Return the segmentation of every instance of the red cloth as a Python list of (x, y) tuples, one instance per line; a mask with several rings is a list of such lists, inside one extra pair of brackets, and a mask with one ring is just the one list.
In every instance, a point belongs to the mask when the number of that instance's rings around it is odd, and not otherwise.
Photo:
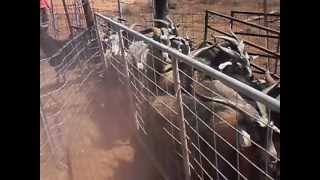
[(48, 1), (46, 0), (40, 0), (40, 8), (49, 8), (50, 7)]

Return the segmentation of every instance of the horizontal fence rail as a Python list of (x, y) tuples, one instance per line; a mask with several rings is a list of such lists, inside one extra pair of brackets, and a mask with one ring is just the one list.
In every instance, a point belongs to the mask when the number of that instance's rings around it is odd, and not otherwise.
[(247, 11), (238, 11), (232, 10), (231, 12), (231, 16), (248, 22), (255, 22), (261, 25), (262, 25), (265, 23), (264, 18), (267, 17), (267, 20), (268, 26), (278, 30), (280, 29), (280, 12), (274, 11), (272, 11), (268, 13), (259, 12)]
[(269, 64), (269, 71), (271, 71), (273, 78), (280, 79), (280, 31), (267, 27), (240, 19), (227, 15), (222, 14), (214, 11), (206, 11), (204, 40), (207, 41), (209, 37), (208, 36), (209, 31), (213, 31), (213, 34), (217, 33), (221, 35), (232, 37), (230, 33), (226, 33), (230, 25), (235, 34), (240, 36), (244, 41), (244, 43), (248, 46), (248, 50), (249, 54), (254, 55), (258, 55), (259, 57), (256, 61), (251, 63), (253, 67), (260, 71), (266, 72), (265, 71), (266, 68), (260, 66), (266, 62)]
[[(280, 162), (279, 147), (279, 141), (270, 140), (270, 137), (280, 137), (280, 127), (276, 128), (273, 123), (274, 114), (280, 114), (280, 101), (238, 81), (172, 48), (158, 42), (108, 17), (95, 12), (95, 18), (104, 57), (108, 70), (117, 74), (119, 80), (129, 92), (130, 96), (129, 102), (132, 106), (136, 126), (140, 135), (155, 158), (162, 171), (166, 173), (166, 179), (257, 179), (261, 177), (268, 179), (274, 179), (278, 177), (271, 166), (272, 162)], [(257, 112), (258, 111), (240, 96), (247, 96), (265, 106), (267, 117)], [(172, 61), (168, 62), (161, 54), (167, 53)], [(207, 80), (200, 79), (203, 74), (213, 79)], [(202, 100), (204, 93), (208, 97), (212, 97), (212, 100)], [(191, 82), (191, 92), (189, 88), (185, 82)], [(172, 67), (172, 71), (166, 71), (166, 67)], [(190, 74), (190, 67), (194, 73)]]

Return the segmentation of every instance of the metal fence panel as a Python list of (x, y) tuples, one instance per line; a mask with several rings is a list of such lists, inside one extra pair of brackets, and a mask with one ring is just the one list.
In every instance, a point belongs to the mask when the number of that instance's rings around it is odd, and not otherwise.
[[(40, 60), (40, 122), (41, 126), (40, 131), (40, 171), (41, 179), (47, 179), (48, 175), (56, 173), (58, 178), (58, 171), (62, 172), (66, 177), (70, 176), (70, 165), (68, 159), (68, 150), (67, 146), (70, 136), (76, 136), (68, 133), (70, 129), (66, 129), (67, 124), (71, 125), (76, 128), (80, 126), (80, 117), (92, 103), (92, 99), (88, 99), (86, 95), (94, 85), (88, 83), (88, 79), (98, 75), (102, 71), (105, 66), (100, 57), (98, 43), (95, 29), (90, 29), (79, 34), (62, 47), (59, 51), (52, 56), (46, 59)], [(50, 63), (53, 61), (59, 62), (54, 66)], [(62, 81), (58, 81), (59, 77), (64, 77)]]
[[(156, 160), (169, 178), (174, 179), (255, 179), (260, 176), (269, 179), (278, 178), (269, 170), (270, 161), (280, 162), (280, 157), (267, 147), (271, 147), (268, 136), (273, 137), (273, 133), (280, 137), (280, 131), (275, 129), (269, 118), (265, 121), (239, 94), (246, 95), (268, 107), (268, 112), (280, 113), (280, 102), (273, 98), (217, 71), (201, 63), (131, 29), (103, 15), (96, 13), (95, 16), (100, 39), (106, 42), (103, 50), (105, 59), (110, 68), (117, 72), (120, 81), (127, 85), (131, 95), (131, 101), (134, 112), (136, 126), (141, 137), (146, 143), (148, 148), (154, 155)], [(259, 132), (262, 139), (267, 139), (266, 141), (251, 139), (241, 125), (249, 120), (253, 124), (259, 123), (263, 124), (263, 133)], [(167, 52), (172, 59), (171, 64), (162, 57), (162, 52)], [(225, 91), (213, 88), (219, 84), (232, 93), (226, 96)], [(205, 74), (215, 79), (206, 81), (200, 78), (199, 74)], [(213, 98), (210, 102), (201, 100), (203, 93)], [(240, 147), (243, 140), (250, 142), (250, 148)], [(140, 44), (138, 49), (133, 49), (129, 45), (135, 43)], [(188, 90), (187, 81), (191, 83), (192, 91)], [(262, 164), (257, 156), (265, 159)], [(165, 71), (170, 65), (173, 71)], [(191, 68), (194, 73), (190, 74), (187, 69)], [(254, 124), (254, 132), (258, 132)]]

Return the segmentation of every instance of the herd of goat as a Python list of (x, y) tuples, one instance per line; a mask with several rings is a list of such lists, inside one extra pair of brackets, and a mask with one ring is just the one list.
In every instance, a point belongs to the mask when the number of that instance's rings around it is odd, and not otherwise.
[[(280, 178), (280, 161), (279, 157), (280, 141), (280, 120), (278, 112), (269, 111), (266, 106), (244, 95), (238, 93), (218, 80), (206, 76), (182, 62), (178, 61), (179, 71), (182, 89), (182, 100), (184, 104), (184, 115), (187, 122), (192, 128), (198, 127), (196, 134), (187, 128), (187, 134), (193, 134), (187, 146), (191, 146), (192, 142), (197, 142), (197, 135), (205, 139), (200, 142), (200, 150), (207, 156), (206, 163), (202, 159), (203, 167), (197, 167), (196, 163), (191, 163), (195, 170), (205, 172), (207, 177), (236, 179), (239, 171), (241, 179), (259, 179), (266, 177), (262, 172), (267, 168), (267, 177), (278, 179)], [(174, 149), (180, 153), (181, 147), (176, 142), (172, 144), (164, 132), (166, 124), (164, 119), (168, 119), (172, 124), (177, 125), (179, 120), (176, 114), (168, 109), (178, 112), (172, 65), (174, 57), (142, 41), (136, 40), (132, 36), (122, 31), (112, 31), (112, 26), (108, 25), (108, 30), (103, 32), (102, 41), (105, 57), (110, 62), (114, 58), (121, 59), (126, 58), (129, 63), (135, 67), (128, 68), (135, 78), (139, 78), (144, 85), (141, 91), (148, 99), (141, 103), (145, 129), (150, 137), (151, 146), (155, 154), (167, 172), (174, 171), (169, 175), (174, 179), (181, 179), (183, 174), (181, 160), (173, 153)], [(145, 30), (140, 32), (152, 33), (151, 37), (155, 40), (195, 59), (275, 98), (280, 99), (280, 82), (273, 79), (267, 69), (264, 79), (256, 79), (249, 63), (258, 57), (248, 54), (243, 41), (230, 30), (232, 37), (222, 36), (214, 36), (215, 42), (205, 42), (194, 48), (193, 43), (188, 37), (179, 36), (176, 24), (168, 16), (164, 19), (153, 19), (160, 26), (151, 28), (149, 32)], [(237, 152), (230, 145), (237, 148), (237, 141), (240, 146), (240, 151), (246, 158), (240, 157), (238, 162), (240, 167), (237, 171)], [(192, 111), (197, 112), (197, 116), (204, 121), (206, 125), (197, 123), (197, 119)], [(216, 151), (210, 149), (204, 141), (213, 143)], [(204, 86), (210, 89), (209, 91), (196, 84), (194, 79)], [(143, 76), (155, 81), (149, 82), (144, 80)], [(133, 24), (129, 28), (134, 29), (138, 24)], [(120, 43), (126, 50), (121, 52)], [(161, 93), (164, 88), (169, 94)], [(194, 149), (190, 156), (196, 156)], [(176, 170), (177, 166), (181, 167), (180, 171)], [(176, 131), (173, 136), (179, 137)], [(197, 100), (190, 95), (195, 94)], [(213, 134), (217, 137), (212, 141)], [(198, 176), (192, 172), (192, 176)], [(129, 81), (133, 81), (132, 76)], [(214, 129), (214, 134), (210, 129)], [(236, 131), (240, 133), (238, 137)]]
[[(236, 179), (240, 173), (240, 179), (265, 179), (263, 171), (267, 168), (268, 178), (280, 179), (280, 112), (271, 111), (264, 105), (228, 87), (218, 80), (211, 78), (182, 62), (178, 61), (179, 72), (182, 90), (182, 100), (184, 104), (184, 116), (188, 125), (187, 132), (189, 136), (188, 145), (190, 156), (190, 162), (196, 173), (192, 173), (192, 177), (201, 176), (207, 180), (209, 176), (215, 179)], [(181, 145), (177, 143), (171, 143), (165, 131), (171, 131), (174, 137), (178, 138), (178, 131), (172, 131), (173, 127), (167, 128), (166, 118), (175, 126), (180, 121), (173, 111), (178, 112), (177, 102), (172, 63), (175, 57), (152, 46), (142, 41), (137, 40), (129, 34), (122, 32), (125, 39), (120, 39), (118, 32), (112, 30), (112, 26), (108, 26), (109, 30), (98, 33), (103, 34), (102, 41), (105, 58), (111, 62), (113, 57), (120, 59), (126, 58), (134, 67), (130, 67), (131, 75), (139, 78), (144, 85), (141, 91), (148, 99), (140, 103), (143, 111), (144, 126), (150, 138), (150, 144), (157, 159), (169, 174), (172, 179), (182, 179), (183, 175), (182, 161), (173, 151), (181, 152)], [(204, 42), (194, 47), (194, 42), (187, 37), (183, 37), (179, 35), (177, 26), (168, 16), (164, 19), (154, 19), (159, 26), (143, 32), (151, 33), (153, 39), (201, 62), (275, 98), (280, 99), (280, 82), (273, 79), (267, 69), (264, 79), (258, 79), (252, 72), (250, 64), (257, 57), (249, 55), (242, 40), (230, 30), (232, 37), (222, 36), (214, 36), (214, 42)], [(40, 37), (40, 42), (48, 42), (40, 46), (47, 57), (52, 55), (66, 42), (53, 39), (44, 32)], [(61, 60), (51, 59), (48, 64), (56, 68), (60, 66)], [(157, 81), (153, 82), (146, 81), (144, 77)], [(126, 51), (121, 51), (120, 44), (121, 42)], [(237, 158), (238, 151), (244, 155)], [(169, 94), (161, 93), (165, 88)], [(133, 29), (138, 25), (134, 24), (129, 27)], [(200, 118), (205, 123), (198, 123)], [(239, 150), (232, 148), (240, 146)], [(201, 145), (195, 147), (196, 142)], [(197, 112), (197, 118), (193, 112)]]

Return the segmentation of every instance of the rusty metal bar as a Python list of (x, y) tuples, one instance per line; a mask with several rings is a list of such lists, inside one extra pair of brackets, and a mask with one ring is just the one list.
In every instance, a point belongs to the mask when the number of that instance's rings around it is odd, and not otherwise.
[(119, 18), (122, 18), (122, 15), (121, 4), (120, 0), (117, 1), (118, 7), (118, 14)]
[(274, 29), (263, 26), (256, 24), (244, 21), (227, 15), (222, 14), (217, 12), (206, 10), (206, 14), (219, 16), (227, 19), (232, 20), (236, 22), (237, 22), (250, 26), (273, 33), (280, 35), (280, 31), (278, 31)]
[(75, 25), (71, 25), (72, 28), (79, 30), (85, 30), (87, 28), (80, 27)]
[[(280, 56), (280, 54), (269, 50), (254, 43), (250, 41), (246, 40), (244, 40), (244, 43), (249, 45), (260, 50), (273, 55), (277, 58), (281, 57)], [(215, 28), (208, 25), (207, 28), (222, 34), (227, 36), (232, 37), (231, 35), (220, 30)]]
[(88, 28), (89, 28), (94, 25), (94, 21), (93, 14), (92, 10), (90, 6), (89, 0), (85, 0), (81, 1), (83, 2), (82, 4), (83, 8), (86, 21), (87, 27)]
[[(235, 14), (243, 14), (252, 15), (256, 15), (261, 16), (259, 15), (263, 15), (266, 13), (261, 12), (245, 11), (241, 11), (233, 10), (231, 11), (231, 15), (233, 18)], [(281, 15), (276, 13), (278, 12), (274, 13), (269, 13), (271, 12), (267, 13), (268, 17), (269, 16), (281, 17), (279, 16)]]
[(65, 0), (62, 0), (63, 5), (65, 13), (67, 20), (68, 25), (70, 32), (71, 37), (73, 37), (73, 31), (72, 30), (70, 18), (67, 7)]
[(204, 25), (205, 23), (204, 28), (204, 37), (203, 41), (206, 42), (207, 40), (208, 29), (207, 31), (208, 27), (208, 13), (206, 13), (205, 16), (205, 21)]
[(181, 88), (179, 72), (178, 62), (174, 57), (173, 59), (173, 64), (172, 62), (173, 67), (174, 81), (176, 91), (177, 103), (177, 112), (178, 126), (180, 129), (179, 133), (181, 144), (182, 142), (182, 152), (183, 158), (184, 170), (185, 180), (190, 180), (191, 178), (191, 172), (189, 164), (190, 164), (189, 159), (188, 146), (187, 141), (187, 137), (186, 126), (184, 120), (184, 114), (182, 98)]
[[(258, 65), (254, 64), (255, 63), (250, 63), (251, 66), (261, 71), (266, 72), (266, 69), (263, 68)], [(273, 78), (280, 79), (280, 76), (274, 73), (270, 73), (270, 74)]]
[(277, 39), (281, 38), (278, 36), (269, 35), (261, 34), (247, 33), (245, 32), (234, 32), (235, 34), (240, 35), (250, 36), (263, 37)]

